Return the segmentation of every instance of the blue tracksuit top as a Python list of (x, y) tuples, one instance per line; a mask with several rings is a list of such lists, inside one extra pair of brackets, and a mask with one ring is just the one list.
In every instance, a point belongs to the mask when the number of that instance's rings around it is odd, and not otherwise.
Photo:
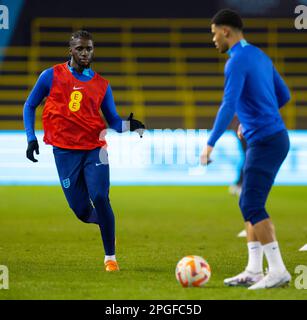
[(236, 113), (243, 128), (243, 134), (248, 144), (285, 129), (284, 123), (279, 112), (279, 108), (286, 104), (290, 99), (290, 93), (287, 86), (275, 68), (270, 58), (261, 50), (255, 46), (248, 43), (243, 39), (237, 43), (227, 52), (230, 57), (226, 63), (224, 72), (225, 76), (224, 93), (223, 100), (216, 117), (215, 122), (207, 144), (213, 147), (217, 141), (227, 128), (231, 121), (235, 113)]

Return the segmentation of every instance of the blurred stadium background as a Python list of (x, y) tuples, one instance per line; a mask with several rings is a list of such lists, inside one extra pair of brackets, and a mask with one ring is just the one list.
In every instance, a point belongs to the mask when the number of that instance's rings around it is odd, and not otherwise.
[[(149, 129), (165, 128), (202, 129), (211, 128), (223, 93), (223, 70), (227, 55), (218, 54), (212, 43), (210, 19), (217, 10), (224, 7), (230, 7), (239, 11), (244, 18), (246, 39), (264, 50), (272, 59), (290, 87), (292, 95), (291, 101), (281, 112), (288, 128), (294, 130), (307, 130), (307, 55), (306, 30), (297, 30), (294, 26), (295, 15), (294, 10), (296, 6), (307, 1), (260, 0), (256, 1), (224, 0), (205, 4), (198, 1), (193, 1), (183, 4), (170, 1), (157, 1), (145, 5), (140, 1), (117, 1), (103, 4), (99, 1), (63, 1), (55, 3), (49, 0), (42, 2), (34, 0), (12, 0), (1, 2), (9, 7), (10, 25), (8, 30), (2, 29), (0, 42), (0, 127), (4, 135), (23, 128), (22, 113), (25, 100), (41, 71), (57, 63), (61, 63), (68, 59), (68, 42), (71, 32), (83, 28), (93, 33), (95, 41), (95, 58), (93, 68), (110, 81), (119, 113), (124, 118), (131, 112), (144, 121)], [(32, 168), (29, 163), (25, 164), (22, 150), (26, 142), (22, 134), (9, 142), (8, 137), (2, 135), (2, 148), (7, 149), (0, 164), (2, 183), (18, 183), (9, 171), (17, 172), (16, 168)], [(300, 137), (293, 131), (293, 146), (294, 158), (303, 160), (306, 156), (306, 145), (302, 144), (306, 137), (304, 131), (300, 131)], [(288, 173), (294, 170), (300, 184), (307, 183), (306, 165), (288, 169)], [(229, 183), (234, 177), (237, 166), (232, 165), (222, 181)], [(41, 116), (43, 108), (38, 107), (36, 119), (36, 130), (42, 129)], [(240, 164), (240, 147), (236, 145), (231, 149), (237, 159), (236, 164)], [(217, 153), (216, 158), (221, 160), (225, 154), (231, 155), (231, 150)], [(8, 153), (14, 153), (16, 166), (10, 162)], [(49, 166), (54, 169), (52, 159), (48, 158)], [(212, 171), (218, 172), (221, 167), (212, 167)], [(15, 150), (8, 150), (9, 146), (16, 146)], [(305, 173), (302, 177), (302, 167)]]
[[(10, 9), (11, 20), (16, 22), (8, 29), (11, 39), (3, 49), (3, 54), (0, 64), (0, 128), (10, 130), (23, 129), (22, 116), (22, 106), (37, 77), (42, 70), (67, 59), (67, 42), (72, 31), (83, 28), (93, 32), (96, 46), (94, 68), (105, 76), (111, 82), (119, 113), (126, 116), (131, 109), (152, 128), (211, 128), (213, 120), (222, 97), (223, 87), (223, 69), (226, 56), (217, 53), (212, 43), (209, 19), (215, 11), (222, 7), (236, 7), (239, 3), (242, 14), (251, 18), (245, 19), (245, 34), (247, 39), (264, 50), (272, 59), (290, 87), (292, 94), (292, 101), (282, 112), (289, 129), (307, 129), (307, 54), (306, 31), (299, 31), (294, 28), (294, 6), (302, 1), (253, 1), (258, 5), (254, 7), (247, 1), (219, 1), (199, 7), (192, 2), (184, 5), (159, 1), (145, 6), (142, 2), (118, 1), (104, 5), (99, 1), (88, 1), (85, 6), (84, 1), (61, 1), (55, 5), (53, 1), (29, 1), (19, 1), (20, 9)], [(37, 129), (41, 129), (40, 115), (43, 108), (38, 108)], [(15, 1), (6, 1), (9, 7)]]

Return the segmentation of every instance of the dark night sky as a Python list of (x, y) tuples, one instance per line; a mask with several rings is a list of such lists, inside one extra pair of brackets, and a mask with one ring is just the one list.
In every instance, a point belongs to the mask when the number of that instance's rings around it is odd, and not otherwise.
[[(30, 32), (31, 20), (36, 17), (98, 17), (133, 17), (137, 18), (146, 17), (150, 18), (154, 17), (165, 18), (212, 17), (216, 11), (224, 7), (228, 7), (242, 11), (242, 3), (245, 1), (249, 4), (244, 16), (260, 15), (255, 10), (262, 3), (268, 17), (281, 16), (294, 16), (294, 8), (301, 0), (221, 0), (216, 1), (200, 0), (187, 0), (183, 1), (177, 0), (141, 0), (78, 0), (62, 0), (58, 1), (50, 0), (25, 0), (25, 4), (19, 19), (11, 44), (18, 45), (25, 45), (30, 43)], [(252, 3), (258, 6), (253, 7)]]

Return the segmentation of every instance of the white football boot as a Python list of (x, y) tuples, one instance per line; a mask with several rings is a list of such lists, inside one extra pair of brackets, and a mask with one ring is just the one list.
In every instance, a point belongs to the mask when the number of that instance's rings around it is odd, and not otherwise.
[(268, 272), (268, 274), (261, 280), (248, 288), (249, 290), (253, 290), (270, 288), (283, 287), (288, 285), (291, 280), (291, 276), (287, 270), (283, 271), (285, 272)]
[(260, 281), (264, 278), (264, 274), (262, 272), (256, 273), (251, 272), (247, 270), (246, 270), (241, 273), (231, 278), (224, 279), (224, 284), (228, 286), (250, 286)]

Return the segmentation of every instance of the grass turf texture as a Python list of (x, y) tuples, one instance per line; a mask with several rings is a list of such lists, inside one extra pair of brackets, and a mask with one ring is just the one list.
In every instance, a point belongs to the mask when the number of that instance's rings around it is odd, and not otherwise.
[[(235, 237), (243, 228), (243, 224), (237, 203), (237, 198), (229, 195), (226, 187), (112, 187), (110, 198), (115, 213), (117, 226), (117, 255), (121, 271), (111, 274), (104, 271), (102, 244), (97, 226), (83, 223), (76, 218), (67, 205), (60, 187), (2, 187), (0, 189), (0, 265), (7, 265), (9, 269), (10, 290), (0, 290), (0, 299), (252, 299), (307, 299), (306, 290), (296, 290), (293, 279), (290, 287), (250, 292), (244, 288), (228, 288), (223, 285), (223, 279), (241, 272), (246, 265), (247, 253), (245, 239)], [(274, 187), (267, 205), (277, 229), (277, 233), (286, 265), (295, 279), (294, 270), (296, 266), (307, 262), (307, 252), (297, 251), (307, 240), (306, 187)], [(212, 267), (212, 277), (205, 288), (182, 288), (176, 281), (174, 272), (176, 264), (182, 257), (191, 254), (204, 256)]]

